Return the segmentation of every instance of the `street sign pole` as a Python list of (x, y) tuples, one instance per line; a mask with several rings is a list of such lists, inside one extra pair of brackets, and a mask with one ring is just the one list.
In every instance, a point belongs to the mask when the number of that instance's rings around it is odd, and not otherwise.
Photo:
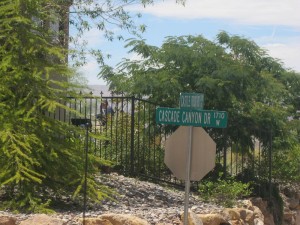
[(184, 225), (188, 225), (188, 211), (189, 201), (190, 183), (190, 178), (191, 166), (192, 150), (193, 132), (193, 128), (191, 125), (189, 128), (189, 143), (187, 159), (186, 167), (186, 171), (185, 188), (185, 196), (184, 213)]

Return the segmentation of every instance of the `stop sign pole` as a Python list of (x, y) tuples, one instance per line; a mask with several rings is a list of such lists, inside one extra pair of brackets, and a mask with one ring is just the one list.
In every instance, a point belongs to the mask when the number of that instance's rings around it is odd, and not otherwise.
[(193, 127), (206, 127), (225, 128), (227, 125), (227, 112), (222, 111), (202, 110), (203, 106), (204, 99), (204, 95), (199, 93), (180, 93), (180, 108), (164, 108), (160, 107), (156, 109), (156, 122), (160, 124), (171, 124), (185, 126), (189, 127), (189, 132), (188, 149), (186, 161), (185, 182), (185, 193), (184, 216), (184, 225), (188, 225), (188, 216), (189, 194), (190, 190), (191, 170), (192, 153), (193, 143)]
[(192, 150), (193, 132), (193, 127), (191, 126), (189, 126), (189, 143), (187, 159), (186, 168), (185, 188), (185, 195), (184, 212), (184, 225), (188, 225), (188, 212), (189, 200), (190, 184), (190, 180), (191, 164)]

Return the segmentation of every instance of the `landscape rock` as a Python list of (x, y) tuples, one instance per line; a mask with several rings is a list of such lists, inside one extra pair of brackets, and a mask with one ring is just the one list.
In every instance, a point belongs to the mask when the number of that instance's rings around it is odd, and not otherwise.
[[(190, 211), (188, 213), (188, 225), (203, 225), (203, 222), (202, 221), (194, 212)], [(181, 216), (181, 220), (184, 221), (184, 213), (182, 213)]]
[(43, 214), (36, 214), (38, 215), (34, 215), (27, 219), (23, 221), (21, 221), (20, 225), (66, 225), (66, 222), (60, 219), (56, 218)]
[(223, 224), (221, 225), (229, 224), (224, 218), (222, 215), (218, 214), (197, 214), (202, 221), (203, 223), (203, 225), (218, 225)]
[(237, 209), (237, 210), (240, 214), (240, 216), (241, 220), (245, 221), (248, 225), (253, 225), (254, 223), (254, 212), (248, 209)]
[(300, 210), (298, 210), (297, 213), (296, 217), (296, 221), (295, 221), (297, 225), (299, 225), (300, 223)]
[(235, 208), (226, 208), (225, 210), (224, 208), (223, 214), (224, 214), (226, 219), (229, 220), (240, 220), (240, 215), (239, 211)]
[(246, 199), (238, 201), (238, 205), (242, 208), (248, 209), (252, 211), (254, 211), (254, 207), (251, 201), (252, 200)]
[(100, 219), (106, 220), (110, 222), (113, 225), (150, 225), (148, 222), (142, 219), (135, 216), (130, 215), (118, 214), (107, 214), (100, 216)]
[(254, 221), (254, 225), (264, 225), (263, 219), (262, 221), (260, 218), (255, 218)]
[[(257, 198), (252, 198), (250, 199), (253, 205), (259, 208), (262, 214), (263, 214), (264, 220), (263, 219), (264, 225), (275, 225), (274, 218), (273, 216), (268, 209), (268, 206), (266, 201), (259, 197), (255, 197)], [(260, 213), (256, 213), (257, 216)]]
[(300, 205), (299, 203), (299, 199), (295, 198), (287, 198), (286, 202), (288, 207), (290, 207), (288, 208), (292, 210), (294, 209), (298, 209), (296, 208)]
[(257, 206), (253, 206), (254, 219), (255, 218), (257, 218), (261, 220), (262, 221), (264, 221), (264, 216), (262, 212)]
[[(110, 221), (105, 219), (99, 218), (85, 218), (85, 225), (113, 225)], [(83, 224), (83, 220), (80, 220), (82, 224)]]
[(264, 220), (264, 225), (275, 225), (274, 219), (273, 215), (269, 214), (268, 215), (264, 215), (265, 219)]
[(16, 218), (8, 216), (0, 216), (0, 225), (16, 225)]
[(293, 184), (288, 183), (286, 184), (281, 184), (280, 186), (281, 194), (284, 204), (283, 225), (299, 225), (300, 223), (300, 184), (295, 183)]
[(240, 220), (233, 220), (229, 221), (231, 225), (245, 225), (243, 221), (239, 219)]

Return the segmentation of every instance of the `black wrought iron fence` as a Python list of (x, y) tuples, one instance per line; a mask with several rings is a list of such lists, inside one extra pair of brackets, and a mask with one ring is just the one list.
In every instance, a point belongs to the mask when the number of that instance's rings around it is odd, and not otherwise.
[[(115, 96), (95, 96), (89, 95), (79, 99), (71, 97), (68, 106), (75, 110), (67, 112), (63, 110), (58, 110), (52, 115), (56, 118), (78, 126), (90, 123), (90, 133), (97, 135), (102, 135), (101, 139), (89, 137), (89, 151), (105, 159), (113, 162), (114, 168), (126, 175), (145, 177), (149, 179), (177, 184), (183, 184), (182, 181), (176, 180), (164, 163), (164, 142), (169, 134), (162, 126), (155, 123), (155, 114), (156, 104), (147, 100), (135, 97)], [(271, 148), (261, 145), (258, 138), (253, 149), (243, 147), (236, 143), (232, 143), (229, 147), (225, 148), (217, 146), (217, 161), (224, 171), (235, 176), (241, 174), (246, 174), (250, 172), (252, 176), (263, 176), (271, 179)]]
[(67, 111), (60, 109), (53, 113), (49, 113), (49, 116), (69, 123), (78, 126), (85, 126), (88, 122), (90, 125), (90, 133), (102, 138), (95, 138), (91, 134), (89, 138), (89, 151), (102, 158), (113, 162), (115, 169), (125, 174), (133, 176), (142, 176), (146, 178), (168, 182), (172, 181), (179, 182), (175, 179), (174, 181), (170, 172), (163, 162), (164, 151), (163, 147), (163, 143), (166, 136), (162, 131), (160, 126), (155, 124), (155, 113), (156, 105), (144, 99), (132, 97), (118, 96), (94, 96), (90, 95), (77, 98), (70, 97), (67, 106), (73, 110)]

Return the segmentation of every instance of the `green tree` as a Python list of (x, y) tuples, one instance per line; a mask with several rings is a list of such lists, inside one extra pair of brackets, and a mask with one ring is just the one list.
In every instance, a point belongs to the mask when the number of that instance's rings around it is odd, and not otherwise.
[[(77, 50), (67, 50), (68, 39), (68, 19), (60, 16), (68, 13), (68, 8), (72, 2), (75, 18), (71, 18), (70, 23), (74, 24), (79, 31), (79, 35), (89, 28), (87, 20), (91, 18), (98, 21), (97, 25), (100, 30), (104, 30), (107, 38), (111, 40), (113, 36), (108, 27), (112, 24), (133, 32), (138, 29), (134, 24), (128, 12), (123, 9), (126, 4), (140, 3), (147, 4), (153, 2), (149, 0), (133, 1), (102, 1), (98, 3), (88, 0), (76, 0), (72, 1), (58, 0), (1, 0), (0, 5), (0, 114), (0, 179), (1, 207), (37, 212), (45, 210), (49, 205), (51, 199), (72, 195), (75, 197), (82, 192), (83, 182), (84, 154), (82, 141), (78, 138), (84, 134), (83, 130), (78, 129), (58, 119), (67, 116), (70, 109), (66, 106), (70, 96), (75, 96), (76, 85), (72, 84), (75, 72), (67, 64), (67, 55), (84, 60), (80, 44)], [(108, 163), (95, 156), (90, 154), (89, 161), (88, 193), (91, 198), (96, 201), (109, 196), (112, 192), (95, 181), (92, 174), (98, 171), (98, 165)], [(92, 51), (100, 60), (101, 56), (101, 51)], [(76, 45), (76, 38), (70, 38)]]
[(100, 74), (109, 84), (112, 90), (139, 96), (146, 96), (152, 101), (162, 106), (173, 107), (178, 107), (178, 97), (180, 92), (194, 92), (205, 93), (204, 109), (222, 110), (227, 111), (229, 116), (228, 127), (225, 132), (219, 129), (207, 129), (216, 141), (220, 149), (227, 147), (231, 141), (238, 142), (241, 147), (248, 149), (254, 149), (254, 137), (260, 140), (266, 148), (269, 147), (269, 134), (271, 129), (274, 136), (283, 140), (290, 134), (288, 126), (288, 117), (295, 114), (297, 105), (295, 99), (297, 95), (296, 84), (291, 84), (290, 80), (299, 78), (299, 74), (284, 68), (282, 64), (270, 56), (261, 48), (250, 40), (237, 36), (231, 36), (225, 32), (220, 32), (214, 42), (206, 39), (201, 36), (191, 36), (167, 37), (161, 47), (147, 45), (144, 40), (129, 39), (127, 46), (133, 52), (140, 56), (140, 60), (124, 60), (120, 62), (118, 68), (104, 67)]
[[(70, 90), (73, 85), (68, 81), (75, 73), (66, 65), (66, 49), (56, 38), (59, 34), (51, 28), (51, 23), (55, 23), (55, 18), (49, 12), (49, 8), (60, 10), (64, 6), (58, 5), (53, 1), (31, 1), (23, 0), (17, 1), (5, 0), (0, 2), (0, 60), (0, 76), (1, 80), (0, 97), (1, 106), (0, 113), (0, 165), (1, 169), (0, 176), (0, 187), (4, 194), (2, 207), (36, 212), (45, 210), (50, 205), (50, 199), (64, 195), (76, 194), (76, 190), (82, 189), (83, 178), (83, 150), (75, 143), (71, 133), (79, 133), (74, 127), (54, 118), (57, 114), (63, 115), (64, 110), (69, 110), (65, 104), (68, 100), (67, 96), (73, 94)], [(108, 195), (108, 189), (97, 190), (94, 188), (102, 186), (89, 177), (88, 183), (91, 188), (89, 194), (97, 199)], [(90, 172), (96, 171), (96, 163), (100, 163), (101, 159), (91, 158)]]

